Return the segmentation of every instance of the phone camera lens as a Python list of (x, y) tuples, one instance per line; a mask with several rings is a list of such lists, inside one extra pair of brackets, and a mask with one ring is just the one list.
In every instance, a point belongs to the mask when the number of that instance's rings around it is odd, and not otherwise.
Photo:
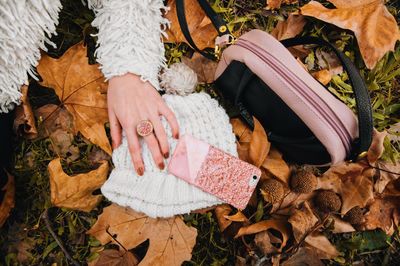
[(256, 180), (258, 177), (255, 175), (253, 175), (253, 179)]

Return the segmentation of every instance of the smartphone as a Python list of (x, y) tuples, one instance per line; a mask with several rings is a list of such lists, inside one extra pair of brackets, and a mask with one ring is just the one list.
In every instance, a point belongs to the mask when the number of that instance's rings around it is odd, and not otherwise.
[(261, 175), (260, 169), (209, 144), (190, 135), (184, 134), (179, 140), (172, 156), (168, 164), (168, 172), (173, 175), (184, 180), (189, 183), (194, 185), (206, 192), (214, 195), (223, 201), (232, 205), (241, 210), (245, 208), (248, 203), (253, 192), (256, 187)]

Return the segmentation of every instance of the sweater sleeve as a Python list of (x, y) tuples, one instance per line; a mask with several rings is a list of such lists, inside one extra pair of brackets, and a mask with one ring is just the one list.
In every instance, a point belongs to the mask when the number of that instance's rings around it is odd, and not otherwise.
[(169, 20), (162, 16), (162, 10), (166, 11), (169, 9), (164, 5), (162, 0), (89, 0), (89, 6), (94, 10), (96, 17), (92, 23), (93, 26), (98, 28), (96, 56), (106, 80), (114, 76), (119, 76), (130, 72), (141, 76), (141, 80), (148, 81), (158, 90), (160, 90), (158, 75), (159, 71), (166, 66), (166, 60), (164, 54), (164, 46), (162, 40), (162, 36), (166, 35), (165, 30), (169, 25)]

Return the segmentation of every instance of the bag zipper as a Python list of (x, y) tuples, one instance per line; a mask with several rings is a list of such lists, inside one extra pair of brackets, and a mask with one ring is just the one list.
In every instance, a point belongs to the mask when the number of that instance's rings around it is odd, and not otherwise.
[(253, 53), (259, 57), (262, 61), (266, 63), (276, 72), (281, 75), (289, 86), (298, 88), (298, 90), (291, 90), (298, 92), (320, 113), (324, 114), (323, 118), (325, 122), (331, 126), (331, 127), (339, 137), (344, 145), (347, 153), (349, 154), (351, 150), (351, 138), (350, 134), (344, 126), (341, 120), (337, 116), (333, 110), (321, 99), (317, 93), (310, 89), (308, 89), (308, 86), (291, 71), (290, 71), (274, 56), (264, 49), (260, 47), (252, 42), (248, 40), (239, 38), (234, 45), (237, 45)]

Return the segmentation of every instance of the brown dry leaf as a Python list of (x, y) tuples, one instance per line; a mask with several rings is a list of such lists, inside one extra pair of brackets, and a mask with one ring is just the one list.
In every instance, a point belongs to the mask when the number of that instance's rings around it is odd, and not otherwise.
[(96, 169), (87, 173), (80, 174), (73, 176), (69, 176), (63, 171), (60, 158), (58, 158), (51, 161), (48, 166), (51, 194), (51, 201), (55, 206), (62, 207), (89, 212), (101, 201), (103, 195), (92, 195), (93, 191), (100, 188), (105, 181), (106, 180), (109, 168), (108, 162), (104, 162)]
[(47, 104), (40, 107), (34, 111), (36, 117), (40, 122), (38, 128), (39, 137), (42, 138), (48, 137), (51, 133), (59, 129), (66, 132), (70, 133), (74, 133), (74, 124), (72, 115), (63, 107), (58, 106), (53, 104)]
[(269, 141), (268, 140), (267, 135), (264, 129), (260, 123), (256, 118), (252, 118), (254, 119), (254, 129), (251, 138), (249, 146), (249, 157), (250, 161), (249, 162), (257, 167), (261, 166), (265, 160), (270, 150), (271, 145)]
[(356, 1), (340, 0), (328, 0), (337, 7), (334, 9), (328, 9), (316, 1), (312, 1), (301, 7), (301, 13), (306, 16), (311, 16), (324, 21), (335, 25), (339, 27), (353, 31), (357, 39), (359, 47), (365, 63), (368, 68), (372, 69), (383, 56), (386, 52), (394, 50), (395, 43), (400, 37), (399, 30), (395, 19), (386, 8), (383, 0), (360, 0)]
[(221, 204), (216, 207), (214, 211), (216, 216), (219, 227), (221, 232), (222, 232), (228, 227), (232, 224), (232, 220), (227, 219), (226, 217), (227, 215), (228, 217), (232, 210), (231, 206), (228, 204)]
[(333, 190), (338, 193), (339, 193), (342, 199), (342, 204), (341, 213), (342, 215), (346, 214), (349, 210), (356, 206), (358, 206), (362, 208), (366, 206), (368, 202), (374, 198), (373, 193), (373, 181), (374, 169), (365, 166), (365, 165), (354, 163), (343, 163), (336, 166), (332, 166), (328, 171), (324, 173), (323, 178), (330, 180), (335, 180), (335, 175), (341, 180), (340, 185)]
[[(202, 50), (207, 47), (214, 47), (214, 41), (218, 34), (211, 22), (197, 1), (193, 0), (185, 0), (185, 10), (186, 18), (189, 30), (192, 38), (197, 47)], [(176, 2), (177, 1), (173, 0), (168, 1), (168, 6), (170, 9), (167, 13), (165, 17), (171, 22), (171, 27), (167, 30), (168, 38), (164, 39), (165, 42), (187, 42), (181, 30), (178, 20), (176, 9)]]
[(400, 122), (394, 124), (389, 127), (388, 132), (389, 132), (388, 137), (390, 141), (399, 141), (400, 143)]
[(7, 219), (9, 215), (12, 208), (14, 207), (15, 203), (15, 184), (14, 177), (6, 172), (8, 179), (7, 183), (1, 188), (1, 191), (5, 191), (0, 206), (0, 228), (1, 228)]
[(305, 242), (312, 247), (315, 252), (317, 253), (319, 258), (322, 259), (332, 259), (338, 256), (339, 254), (338, 250), (336, 248), (329, 240), (326, 236), (318, 233), (314, 233), (314, 234), (309, 235), (305, 238)]
[(288, 182), (290, 174), (290, 169), (287, 163), (283, 160), (282, 155), (277, 149), (272, 147), (269, 152), (268, 156), (267, 157), (264, 161), (262, 165), (262, 167), (286, 184), (288, 184)]
[(387, 135), (387, 132), (385, 131), (380, 132), (378, 131), (374, 128), (373, 132), (373, 136), (371, 145), (367, 153), (367, 157), (368, 161), (370, 164), (374, 164), (382, 155), (384, 151), (384, 140)]
[(383, 192), (388, 184), (392, 181), (397, 180), (400, 176), (394, 173), (400, 173), (400, 161), (396, 164), (391, 163), (383, 161), (378, 161), (376, 165), (379, 168), (383, 170), (376, 170), (379, 175), (379, 176), (374, 185), (374, 190), (379, 193), (383, 193)]
[(364, 215), (365, 220), (361, 227), (365, 230), (373, 230), (379, 228), (381, 228), (386, 234), (390, 236), (394, 233), (396, 229), (399, 224), (400, 212), (400, 197), (385, 197), (383, 198), (376, 198), (374, 202), (369, 206), (369, 211)]
[(304, 236), (308, 234), (313, 227), (318, 221), (318, 219), (314, 214), (312, 210), (307, 202), (304, 202), (300, 209), (295, 209), (292, 214), (288, 220), (288, 222), (292, 225), (293, 233), (294, 237), (298, 244), (301, 240), (302, 240)]
[(123, 250), (107, 249), (100, 253), (100, 256), (94, 265), (97, 266), (135, 266), (139, 264), (139, 260), (137, 259), (135, 255), (128, 251)]
[(336, 216), (331, 214), (331, 218), (333, 218), (334, 222), (334, 227), (332, 231), (334, 233), (347, 233), (356, 231), (352, 225), (350, 223), (346, 222), (339, 217)]
[(88, 65), (87, 51), (82, 42), (71, 47), (58, 59), (54, 59), (44, 54), (39, 62), (37, 69), (43, 80), (40, 85), (53, 88), (64, 106), (71, 113), (74, 118), (74, 133), (80, 132), (85, 137), (111, 155), (111, 147), (105, 131), (104, 124), (108, 121), (106, 91), (107, 85), (101, 72), (98, 64)]
[(287, 221), (285, 220), (272, 219), (270, 220), (266, 220), (258, 222), (257, 223), (246, 226), (240, 228), (235, 237), (236, 238), (246, 235), (254, 234), (271, 229), (274, 229), (278, 231), (281, 235), (282, 240), (281, 245), (277, 251), (281, 251), (286, 245), (288, 238), (289, 240), (290, 234), (290, 227)]
[(224, 215), (224, 218), (230, 221), (236, 222), (240, 222), (247, 223), (249, 222), (248, 218), (239, 210), (240, 211), (236, 211), (238, 212), (232, 215)]
[(283, 266), (297, 266), (301, 265), (308, 266), (325, 266), (319, 258), (314, 249), (309, 248), (305, 247), (300, 247), (298, 251), (288, 259), (288, 260), (281, 264)]
[(259, 248), (261, 252), (265, 255), (273, 253), (277, 253), (279, 251), (277, 247), (274, 246), (271, 242), (270, 236), (268, 231), (263, 231), (256, 234), (254, 240), (255, 245)]
[(267, 0), (267, 9), (278, 9), (280, 8), (282, 4), (293, 4), (298, 2), (298, 0)]
[(197, 230), (185, 224), (180, 216), (175, 216), (168, 219), (154, 219), (128, 208), (120, 207), (116, 203), (104, 208), (97, 221), (90, 229), (87, 233), (97, 238), (103, 245), (110, 242), (118, 244), (106, 231), (106, 230), (112, 235), (116, 235), (115, 239), (128, 250), (135, 247), (149, 239), (149, 246), (145, 256), (139, 265), (169, 265), (167, 266), (179, 265), (186, 260), (190, 260), (192, 250), (196, 242)]
[(21, 95), (21, 105), (17, 106), (15, 110), (14, 129), (15, 132), (24, 135), (28, 139), (32, 139), (36, 138), (38, 133), (36, 128), (34, 115), (28, 98), (28, 86), (24, 84), (21, 88), (22, 97)]
[(282, 40), (294, 37), (301, 33), (306, 23), (304, 16), (297, 14), (291, 13), (285, 21), (279, 21), (274, 29), (272, 30), (271, 35), (275, 37), (278, 40)]
[(192, 69), (197, 75), (199, 84), (200, 83), (212, 83), (214, 80), (214, 76), (218, 63), (203, 56), (199, 53), (195, 52), (192, 57), (193, 58), (189, 58), (185, 56), (182, 57), (182, 62), (184, 63)]
[(321, 84), (326, 85), (331, 81), (332, 77), (332, 76), (329, 70), (325, 69), (323, 69), (312, 73), (312, 76), (320, 82)]
[(319, 49), (315, 50), (315, 55), (317, 59), (317, 64), (323, 69), (328, 69), (330, 73), (331, 76), (338, 75), (342, 73), (343, 73), (343, 68), (340, 61), (336, 55), (333, 51), (329, 51), (329, 52)]

